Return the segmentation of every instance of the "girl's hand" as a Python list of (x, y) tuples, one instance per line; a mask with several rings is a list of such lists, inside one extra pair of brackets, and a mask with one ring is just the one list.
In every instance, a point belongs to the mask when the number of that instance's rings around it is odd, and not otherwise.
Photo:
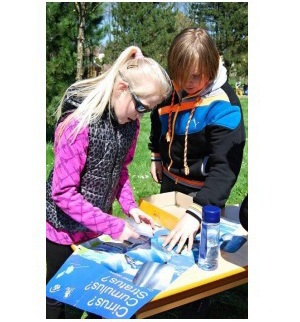
[(140, 237), (140, 235), (126, 222), (125, 221), (125, 226), (123, 231), (119, 237), (116, 239), (122, 242), (131, 238), (135, 238), (136, 239)]
[(139, 224), (142, 222), (146, 223), (144, 224), (149, 224), (154, 231), (155, 228), (154, 221), (151, 216), (148, 215), (144, 212), (138, 208), (134, 208), (129, 211), (129, 215), (134, 219), (137, 224)]
[(200, 224), (198, 220), (189, 214), (185, 213), (181, 218), (175, 227), (168, 235), (163, 243), (163, 247), (166, 247), (168, 244), (167, 250), (170, 251), (178, 244), (176, 251), (178, 253), (180, 253), (188, 239), (187, 248), (188, 253), (192, 248), (194, 239), (200, 227)]
[[(144, 224), (149, 224), (154, 231), (155, 227), (154, 222), (152, 218), (152, 217), (148, 215), (138, 208), (134, 208), (130, 210), (129, 214), (134, 220), (138, 225), (142, 222), (146, 223)], [(134, 229), (130, 224), (125, 221), (125, 226), (123, 231), (117, 240), (122, 241), (127, 240), (131, 238), (135, 238), (136, 239), (140, 237), (140, 236)]]
[(151, 164), (150, 172), (155, 182), (160, 183), (161, 183), (162, 179), (162, 173), (163, 169), (162, 164), (160, 161), (152, 161)]

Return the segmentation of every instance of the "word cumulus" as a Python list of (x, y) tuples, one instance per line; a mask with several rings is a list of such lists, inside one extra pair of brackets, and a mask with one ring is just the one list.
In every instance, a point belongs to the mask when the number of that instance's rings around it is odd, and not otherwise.
[(85, 286), (84, 290), (87, 291), (91, 290), (96, 291), (100, 295), (94, 295), (91, 299), (87, 301), (87, 306), (91, 307), (95, 306), (109, 312), (109, 315), (115, 316), (117, 318), (123, 318), (127, 316), (131, 307), (141, 306), (139, 304), (140, 300), (146, 299), (149, 295), (149, 291), (146, 289), (140, 290), (142, 289), (138, 288), (131, 283), (125, 282), (122, 276), (113, 276), (109, 275), (101, 278), (99, 282), (92, 281)]

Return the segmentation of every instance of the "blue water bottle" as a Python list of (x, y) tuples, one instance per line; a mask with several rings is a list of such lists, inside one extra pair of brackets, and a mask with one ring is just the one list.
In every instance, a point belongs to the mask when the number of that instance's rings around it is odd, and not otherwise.
[(202, 216), (201, 231), (199, 249), (198, 266), (202, 269), (207, 271), (214, 270), (218, 267), (219, 247), (220, 221), (221, 210), (218, 206), (207, 205), (202, 208)]

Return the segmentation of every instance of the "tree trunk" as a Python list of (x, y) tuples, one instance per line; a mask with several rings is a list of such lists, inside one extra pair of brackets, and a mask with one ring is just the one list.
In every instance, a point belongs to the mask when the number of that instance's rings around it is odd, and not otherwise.
[(77, 81), (82, 79), (83, 77), (84, 72), (83, 68), (84, 54), (84, 39), (85, 21), (86, 7), (86, 3), (82, 2), (75, 2), (75, 6), (78, 14), (79, 19), (78, 20), (79, 22), (78, 27), (77, 48), (77, 70), (76, 79)]

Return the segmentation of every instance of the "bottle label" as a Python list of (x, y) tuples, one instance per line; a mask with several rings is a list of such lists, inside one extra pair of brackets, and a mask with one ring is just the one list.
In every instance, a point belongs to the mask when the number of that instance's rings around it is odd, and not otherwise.
[(200, 258), (204, 259), (206, 258), (207, 250), (207, 225), (203, 224), (201, 230), (201, 235), (199, 252)]

